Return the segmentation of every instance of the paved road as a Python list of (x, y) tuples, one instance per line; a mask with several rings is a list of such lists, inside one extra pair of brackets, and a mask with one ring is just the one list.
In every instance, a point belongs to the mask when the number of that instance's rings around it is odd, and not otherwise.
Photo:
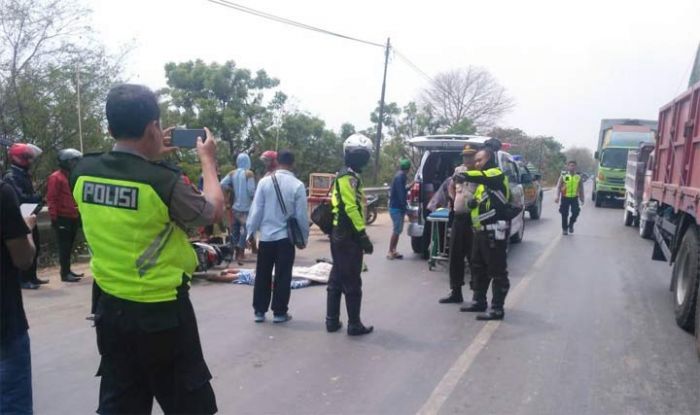
[[(694, 352), (693, 338), (675, 326), (668, 284), (670, 269), (666, 264), (650, 260), (651, 244), (623, 225), (621, 209), (585, 207), (575, 236), (561, 237), (555, 207), (548, 195), (542, 220), (528, 222), (524, 242), (511, 250), (510, 269), (513, 286), (504, 323), (480, 323), (454, 306), (439, 305), (436, 300), (448, 291), (445, 271), (428, 271), (425, 263), (409, 255), (405, 261), (387, 261), (382, 254), (388, 242), (389, 219), (383, 214), (369, 233), (376, 243), (377, 253), (367, 259), (369, 270), (365, 275), (364, 320), (376, 326), (376, 332), (363, 338), (349, 338), (343, 333), (328, 334), (324, 332), (325, 290), (321, 285), (293, 291), (290, 309), (295, 319), (286, 326), (252, 323), (252, 287), (198, 282), (192, 291), (206, 358), (213, 373), (220, 413), (349, 414), (477, 413), (490, 414), (700, 414), (700, 363)], [(98, 361), (93, 330), (84, 318), (89, 310), (89, 281), (65, 287), (52, 276), (51, 286), (24, 294), (31, 327), (36, 413), (75, 414), (95, 412), (99, 379), (93, 377)], [(328, 254), (328, 242), (317, 234), (311, 247), (298, 258), (303, 265)], [(405, 253), (410, 249), (407, 239), (400, 242)]]

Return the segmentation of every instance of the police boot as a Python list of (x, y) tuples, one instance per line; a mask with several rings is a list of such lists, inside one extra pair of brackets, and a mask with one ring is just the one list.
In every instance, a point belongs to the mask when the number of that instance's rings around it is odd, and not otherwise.
[(471, 304), (461, 307), (459, 311), (466, 312), (483, 312), (487, 310), (488, 304), (486, 298), (486, 293), (475, 292)]
[(373, 331), (373, 326), (366, 326), (361, 322), (360, 315), (362, 294), (358, 295), (346, 296), (346, 306), (348, 314), (348, 323), (347, 334), (351, 336), (355, 336), (368, 334)]
[(503, 320), (504, 318), (504, 310), (501, 308), (492, 308), (492, 309), (488, 311), (489, 312), (483, 314), (477, 315), (476, 320), (483, 321), (499, 320)]
[(340, 310), (341, 292), (329, 291), (327, 293), (327, 305), (326, 326), (327, 332), (336, 332), (342, 328), (342, 323), (339, 318)]
[(463, 300), (462, 290), (460, 289), (452, 289), (452, 290), (448, 296), (443, 298), (439, 299), (439, 303), (444, 304), (457, 303), (461, 303), (465, 300)]

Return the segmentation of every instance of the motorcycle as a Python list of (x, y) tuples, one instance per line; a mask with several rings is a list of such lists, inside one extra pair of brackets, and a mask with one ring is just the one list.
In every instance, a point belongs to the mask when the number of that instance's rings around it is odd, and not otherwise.
[(368, 196), (366, 201), (367, 203), (367, 213), (366, 224), (369, 225), (376, 221), (378, 214), (379, 197), (375, 195)]
[(233, 252), (230, 243), (224, 243), (220, 239), (216, 240), (213, 238), (206, 242), (197, 241), (195, 242), (190, 242), (198, 258), (198, 265), (196, 269), (197, 272), (205, 272), (214, 267), (220, 265), (223, 261), (231, 262), (233, 259)]

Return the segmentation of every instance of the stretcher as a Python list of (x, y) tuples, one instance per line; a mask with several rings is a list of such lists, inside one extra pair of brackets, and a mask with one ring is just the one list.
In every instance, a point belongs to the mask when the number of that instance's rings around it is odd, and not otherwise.
[(430, 255), (428, 264), (431, 271), (438, 265), (447, 265), (449, 262), (449, 244), (450, 230), (448, 225), (449, 221), (449, 209), (441, 208), (429, 214), (426, 221), (430, 223), (431, 229), (431, 240), (429, 248)]

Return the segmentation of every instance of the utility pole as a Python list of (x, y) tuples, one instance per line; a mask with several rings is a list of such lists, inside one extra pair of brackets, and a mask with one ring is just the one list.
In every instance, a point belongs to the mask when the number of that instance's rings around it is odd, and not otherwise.
[(374, 180), (375, 184), (378, 184), (380, 161), (380, 156), (382, 133), (384, 109), (387, 70), (390, 48), (391, 48), (390, 41), (388, 37), (385, 50), (385, 57), (383, 79), (379, 109), (379, 116), (376, 140), (375, 145), (375, 157)]
[(78, 129), (80, 148), (81, 153), (84, 153), (83, 143), (81, 113), (80, 89), (80, 75), (79, 77), (80, 71), (79, 66), (76, 62), (76, 68), (77, 102), (77, 111)]

